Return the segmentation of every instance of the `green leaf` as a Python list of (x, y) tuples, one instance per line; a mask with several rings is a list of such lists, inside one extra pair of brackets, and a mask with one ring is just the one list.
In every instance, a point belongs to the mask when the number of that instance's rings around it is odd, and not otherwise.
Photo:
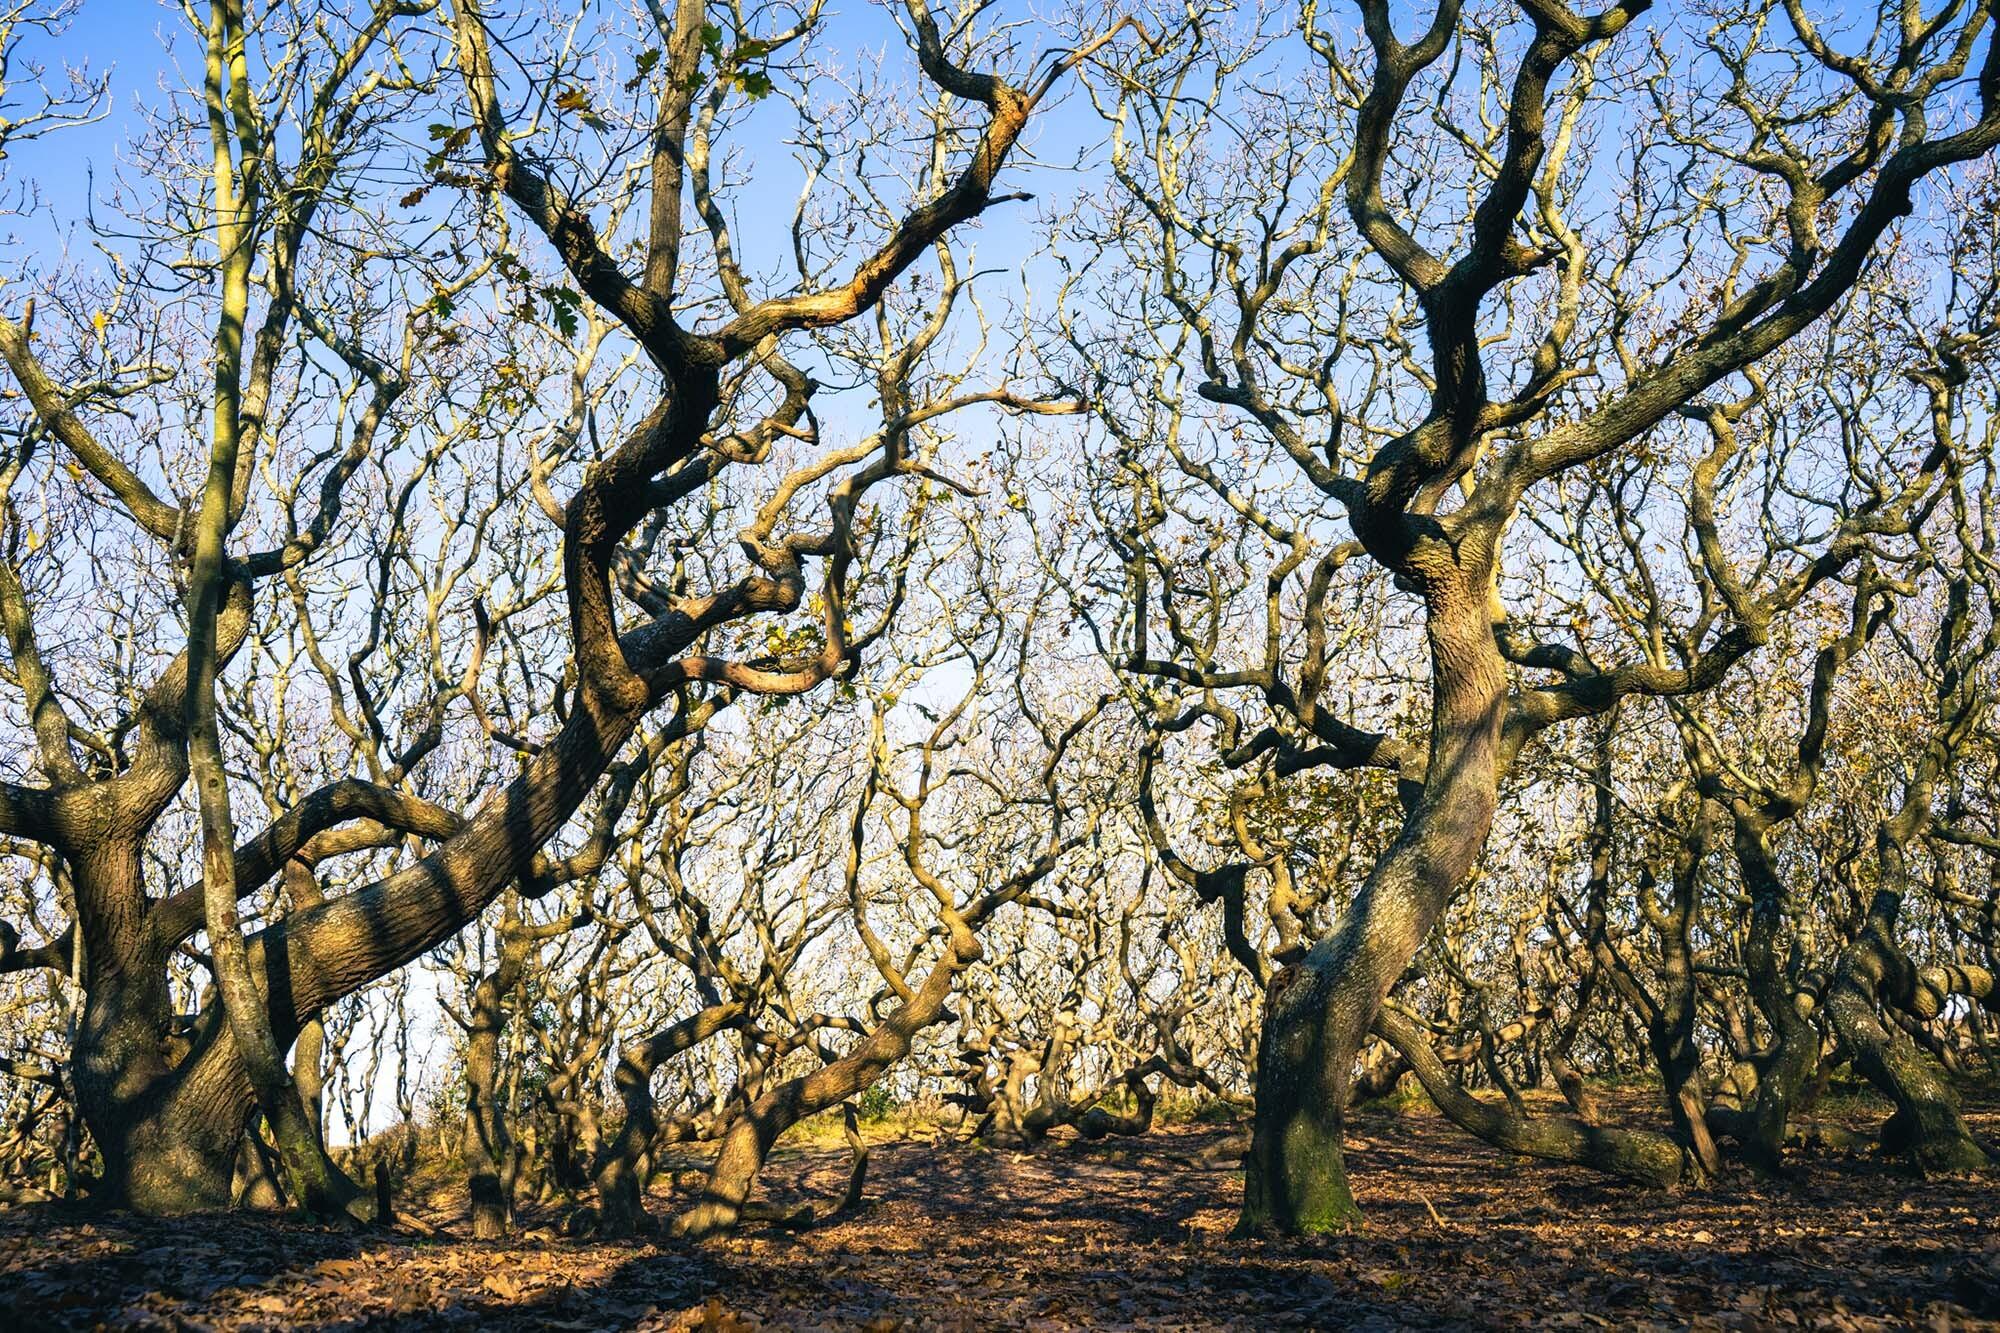
[(657, 66), (661, 58), (661, 51), (657, 48), (649, 48), (640, 53), (635, 62), (635, 74), (624, 83), (624, 90), (629, 93), (637, 90)]
[(581, 296), (568, 287), (546, 286), (540, 289), (540, 294), (548, 303), (551, 319), (565, 338), (573, 338), (578, 331)]

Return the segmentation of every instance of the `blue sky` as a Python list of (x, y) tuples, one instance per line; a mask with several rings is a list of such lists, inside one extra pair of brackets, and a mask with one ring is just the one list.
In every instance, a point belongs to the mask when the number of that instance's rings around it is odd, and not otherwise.
[[(17, 219), (11, 233), (30, 246), (43, 250), (84, 218), (93, 193), (103, 203), (126, 148), (145, 125), (140, 106), (200, 90), (200, 56), (181, 6), (168, 0), (85, 0), (60, 39), (33, 38), (25, 45), (29, 59), (45, 64), (52, 81), (60, 81), (65, 63), (111, 79), (101, 119), (14, 147), (4, 169), (8, 184), (33, 184), (47, 208), (33, 219)], [(729, 142), (772, 177), (771, 195), (785, 205), (736, 219), (753, 257), (765, 251), (759, 240), (780, 245), (802, 172), (788, 139), (789, 117), (774, 98)], [(889, 68), (913, 73), (903, 37), (887, 10), (860, 0), (828, 6), (813, 53), (847, 66), (866, 53), (887, 51)], [(1027, 139), (1053, 163), (1074, 162), (1080, 150), (1102, 138), (1104, 128), (1082, 99), (1071, 99), (1039, 119)], [(1013, 202), (994, 211), (980, 228), (980, 261), (1017, 268), (1033, 247), (1023, 241), (1036, 205)], [(1027, 168), (1018, 158), (1009, 185), (1033, 190), (1043, 198), (1075, 187), (1066, 174)], [(424, 119), (464, 120), (455, 82), (443, 88)], [(601, 57), (614, 83), (644, 46), (635, 40), (627, 51), (608, 44)], [(599, 3), (590, 7), (606, 14), (623, 14), (625, 6)], [(1010, 0), (994, 11), (1026, 7)], [(413, 139), (421, 142), (423, 125), (413, 125)], [(518, 7), (495, 3), (488, 8), (504, 12)], [(512, 23), (496, 17), (495, 27), (512, 28)], [(1053, 38), (1042, 28), (1044, 46)]]

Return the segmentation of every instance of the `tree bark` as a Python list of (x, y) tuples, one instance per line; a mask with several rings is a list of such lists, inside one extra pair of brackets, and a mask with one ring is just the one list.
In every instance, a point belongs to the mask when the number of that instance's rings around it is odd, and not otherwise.
[(247, 1080), (217, 1054), (213, 1021), (192, 1035), (178, 1032), (167, 984), (167, 952), (136, 910), (124, 910), (143, 901), (138, 848), (143, 831), (127, 837), (109, 831), (70, 861), (85, 942), (84, 1003), (71, 1062), (78, 1107), (103, 1158), (104, 1171), (93, 1201), (153, 1214), (229, 1208), (236, 1153), (255, 1102)]
[(1519, 1115), (1481, 1101), (1456, 1084), (1416, 1023), (1391, 1009), (1384, 1009), (1375, 1016), (1374, 1029), (1406, 1058), (1438, 1109), (1460, 1127), (1498, 1148), (1541, 1159), (1577, 1165), (1667, 1189), (1679, 1184), (1683, 1168), (1682, 1146), (1662, 1134), (1594, 1126), (1570, 1117)]
[(656, 1070), (668, 1060), (747, 1018), (749, 1009), (741, 1002), (734, 1001), (710, 1006), (623, 1050), (613, 1081), (626, 1111), (618, 1133), (600, 1151), (592, 1170), (599, 1198), (599, 1225), (607, 1234), (624, 1236), (644, 1227), (648, 1219), (642, 1202), (652, 1154), (660, 1129), (651, 1083)]
[(467, 1166), (471, 1216), (474, 1239), (500, 1239), (511, 1232), (513, 1207), (514, 1151), (499, 1093), (499, 1046), (505, 1027), (505, 1002), (518, 984), (525, 967), (527, 940), (503, 932), (497, 965), (476, 984), (469, 1008), (465, 1061), (467, 1096), (464, 1154)]
[(920, 989), (876, 1026), (852, 1053), (805, 1076), (792, 1079), (760, 1095), (727, 1132), (700, 1201), (674, 1219), (670, 1230), (679, 1237), (695, 1239), (734, 1227), (740, 1219), (754, 1181), (777, 1138), (801, 1120), (857, 1096), (908, 1053), (918, 1032), (941, 1019), (957, 976), (980, 956), (979, 943), (968, 933), (946, 941), (944, 956), (936, 963)]
[(1828, 1012), (1859, 1069), (1898, 1108), (1883, 1130), (1883, 1147), (1906, 1158), (1916, 1170), (1930, 1175), (1991, 1170), (1997, 1162), (1972, 1135), (1959, 1110), (1957, 1100), (1943, 1071), (1900, 1029), (1882, 1020), (1881, 1004), (1912, 1005), (1919, 988), (1917, 969), (1894, 943), (1893, 930), (1900, 905), (1901, 893), (1886, 889), (1877, 894), (1862, 932), (1843, 954), (1828, 996)]
[(1355, 1064), (1379, 1008), (1473, 868), (1490, 830), (1496, 802), (1508, 679), (1487, 613), (1487, 561), (1468, 551), (1472, 575), (1455, 565), (1430, 571), (1425, 589), (1434, 699), (1426, 782), (1399, 835), (1368, 876), (1331, 937), (1312, 948), (1300, 963), (1280, 969), (1270, 984), (1259, 1045), (1256, 1108), (1238, 1234), (1319, 1232), (1347, 1229), (1360, 1220), (1345, 1175), (1341, 1132)]
[(1745, 1116), (1739, 1120), (1744, 1151), (1753, 1168), (1769, 1173), (1780, 1169), (1792, 1109), (1818, 1062), (1820, 1043), (1817, 1029), (1801, 1008), (1778, 955), (1783, 915), (1783, 887), (1778, 878), (1765, 829), (1738, 816), (1735, 839), (1739, 864), (1753, 900), (1751, 919), (1745, 945), (1745, 961), (1752, 1000), (1770, 1031), (1770, 1046), (1758, 1064), (1756, 1089)]

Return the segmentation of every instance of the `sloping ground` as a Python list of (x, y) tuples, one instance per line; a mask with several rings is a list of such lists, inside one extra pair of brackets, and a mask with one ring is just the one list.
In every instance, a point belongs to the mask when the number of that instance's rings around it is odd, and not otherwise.
[[(873, 1151), (868, 1200), (860, 1210), (803, 1233), (760, 1231), (700, 1247), (565, 1241), (543, 1230), (506, 1243), (343, 1234), (240, 1214), (162, 1222), (86, 1217), (46, 1207), (0, 1212), (0, 1328), (544, 1328), (1437, 1327), (1488, 1326), (2000, 1328), (2000, 1179), (1912, 1181), (1865, 1157), (1814, 1155), (1793, 1182), (1738, 1181), (1679, 1198), (1645, 1194), (1571, 1170), (1507, 1161), (1426, 1112), (1360, 1117), (1349, 1157), (1369, 1225), (1364, 1235), (1282, 1245), (1227, 1240), (1241, 1186), (1232, 1164), (1201, 1166), (1198, 1155), (1227, 1132), (1187, 1128), (1109, 1144), (1056, 1143), (1033, 1155), (983, 1151), (957, 1142), (880, 1143)], [(768, 1174), (779, 1200), (837, 1200), (847, 1175), (845, 1152), (816, 1149), (781, 1155)], [(1975, 1121), (1990, 1136), (2000, 1125), (1990, 1106)]]

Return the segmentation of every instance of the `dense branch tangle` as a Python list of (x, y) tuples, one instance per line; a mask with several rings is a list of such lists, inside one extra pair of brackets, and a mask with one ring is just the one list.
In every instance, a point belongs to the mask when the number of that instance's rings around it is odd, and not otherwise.
[[(571, 40), (532, 32), (472, 1), (388, 0), (350, 14), (216, 2), (192, 34), (206, 62), (192, 117), (173, 109), (157, 123), (159, 182), (174, 206), (137, 219), (111, 284), (51, 275), (0, 321), (0, 348), (14, 377), (8, 559), (0, 584), (13, 675), (32, 739), (0, 801), (8, 837), (54, 849), (72, 887), (83, 1011), (73, 1053), (75, 1092), (105, 1162), (101, 1197), (156, 1211), (223, 1203), (252, 1091), (316, 1207), (349, 1203), (302, 1123), (282, 1052), (327, 1006), (448, 939), (512, 884), (533, 895), (596, 870), (604, 854), (543, 852), (594, 793), (613, 822), (632, 778), (599, 787), (650, 713), (671, 706), (649, 753), (695, 730), (739, 694), (797, 694), (846, 671), (894, 616), (905, 535), (870, 495), (883, 482), (924, 473), (937, 419), (973, 402), (1034, 411), (1039, 402), (927, 370), (965, 287), (947, 236), (986, 209), (1032, 111), (1075, 57), (1015, 77), (967, 13), (945, 25), (917, 4), (905, 12), (922, 78), (937, 100), (936, 135), (910, 166), (907, 198), (854, 205), (847, 254), (799, 248), (791, 287), (765, 296), (738, 257), (714, 146), (821, 30), (820, 12), (643, 5), (648, 44), (604, 54), (640, 73), (622, 86), (629, 111), (592, 109)], [(40, 478), (154, 568), (97, 632), (135, 644), (100, 694), (71, 657), (46, 658), (50, 624), (84, 590)], [(224, 729), (264, 736), (272, 825), (237, 849)], [(805, 348), (817, 374), (873, 387), (880, 420), (845, 446), (821, 442), (815, 377), (793, 363)], [(259, 902), (280, 868), (360, 853), (374, 873), (282, 908)], [(204, 867), (197, 887), (161, 886), (157, 871), (184, 859), (189, 772), (199, 778)], [(940, 296), (919, 318), (883, 306), (898, 282), (925, 265)], [(442, 124), (428, 158), (391, 152), (392, 126), (412, 112)], [(219, 702), (250, 669), (283, 686), (238, 722)], [(61, 929), (7, 955), (7, 966), (63, 965)], [(181, 953), (204, 926), (219, 995), (209, 995)], [(393, 218), (428, 204), (452, 237), (442, 248)], [(299, 712), (331, 724), (319, 756), (294, 740)], [(829, 332), (879, 310), (874, 345)], [(415, 167), (430, 179), (394, 205), (395, 175)], [(179, 975), (195, 986), (192, 1023), (175, 1018)], [(557, 568), (544, 561), (546, 522), (560, 530)], [(779, 470), (760, 497), (740, 474)], [(806, 117), (805, 95), (769, 102)], [(732, 623), (778, 628), (729, 638)]]
[[(1160, 55), (1104, 69), (1091, 88), (1110, 129), (1118, 196), (1076, 215), (1067, 249), (1096, 248), (1059, 305), (1070, 382), (1094, 383), (1106, 443), (1099, 512), (1125, 570), (1124, 666), (1164, 692), (1164, 716), (1213, 733), (1225, 763), (1257, 773), (1385, 769), (1402, 781), (1402, 824), (1324, 937), (1270, 980), (1244, 1227), (1307, 1231), (1347, 1225), (1354, 1214), (1339, 1156), (1340, 1109), (1374, 1014), (1479, 864), (1505, 783), (1538, 735), (1630, 699), (1684, 699), (1713, 688), (1828, 582), (1929, 520), (1955, 452), (1949, 440), (1855, 467), (1851, 506), (1743, 571), (1731, 562), (1715, 479), (1739, 447), (1731, 432), (1791, 343), (1850, 300), (1932, 179), (1949, 182), (2000, 143), (2000, 55), (1986, 6), (1884, 7), (1852, 32), (1821, 34), (1800, 5), (1772, 3), (1693, 35), (1661, 30), (1648, 51), (1644, 2), (1585, 13), (1535, 0), (1498, 15), (1439, 4), (1403, 35), (1390, 5), (1361, 0), (1358, 30), (1307, 4), (1290, 40), (1205, 10), (1176, 11)], [(1525, 629), (1508, 604), (1549, 555), (1516, 529), (1573, 479), (1610, 470), (1684, 487), (1697, 535), (1689, 577), (1705, 598), (1683, 625), (1663, 597), (1635, 646), (1597, 640), (1582, 617), (1564, 632)], [(1415, 689), (1367, 690), (1370, 659), (1396, 661), (1401, 623), (1370, 569), (1412, 597), (1430, 668)], [(1688, 472), (1668, 465), (1686, 417), (1714, 430), (1713, 452)]]
[[(658, 1177), (695, 1194), (658, 1220), (691, 1238), (761, 1215), (754, 1182), (779, 1135), (839, 1113), (857, 1150), (845, 1205), (864, 1195), (863, 1109), (913, 1095), (991, 1143), (1146, 1132), (1167, 1102), (1255, 1103), (1244, 1229), (1332, 1229), (1354, 1217), (1338, 1147), (1345, 1107), (1412, 1074), (1456, 1123), (1506, 1149), (1674, 1186), (1780, 1166), (1838, 1071), (1851, 1068), (1895, 1105), (1883, 1141), (1919, 1169), (1985, 1169), (1949, 1081), (1995, 1059), (1994, 563), (1997, 58), (1988, 5), (1896, 6), (1838, 30), (1785, 1), (1699, 24), (1623, 6), (1180, 8), (1085, 25), (1041, 55), (986, 8), (890, 4), (889, 56), (849, 63), (820, 4), (643, 0), (560, 24), (477, 0), (191, 9), (196, 86), (145, 122), (91, 232), (101, 264), (14, 259), (0, 315), (0, 599), (11, 744), (0, 751), (0, 1093), (26, 1126), (0, 1152), (47, 1187), (165, 1211), (228, 1201), (234, 1161), (313, 1209), (370, 1212), (347, 1173), (407, 1171), (423, 1135), (460, 1153), (478, 1235), (503, 1233), (522, 1197), (613, 1233), (654, 1226)], [(1035, 119), (1074, 75), (1104, 122), (1048, 239), (967, 225), (1014, 208)], [(94, 116), (102, 88), (0, 88), (19, 141)], [(1607, 1125), (1587, 1073), (1656, 1071), (1663, 1129)], [(716, 1145), (700, 1180), (666, 1168), (687, 1143)], [(1550, 1116), (1523, 1093), (1551, 1075), (1569, 1110)], [(403, 1137), (365, 1140), (392, 1100)]]

